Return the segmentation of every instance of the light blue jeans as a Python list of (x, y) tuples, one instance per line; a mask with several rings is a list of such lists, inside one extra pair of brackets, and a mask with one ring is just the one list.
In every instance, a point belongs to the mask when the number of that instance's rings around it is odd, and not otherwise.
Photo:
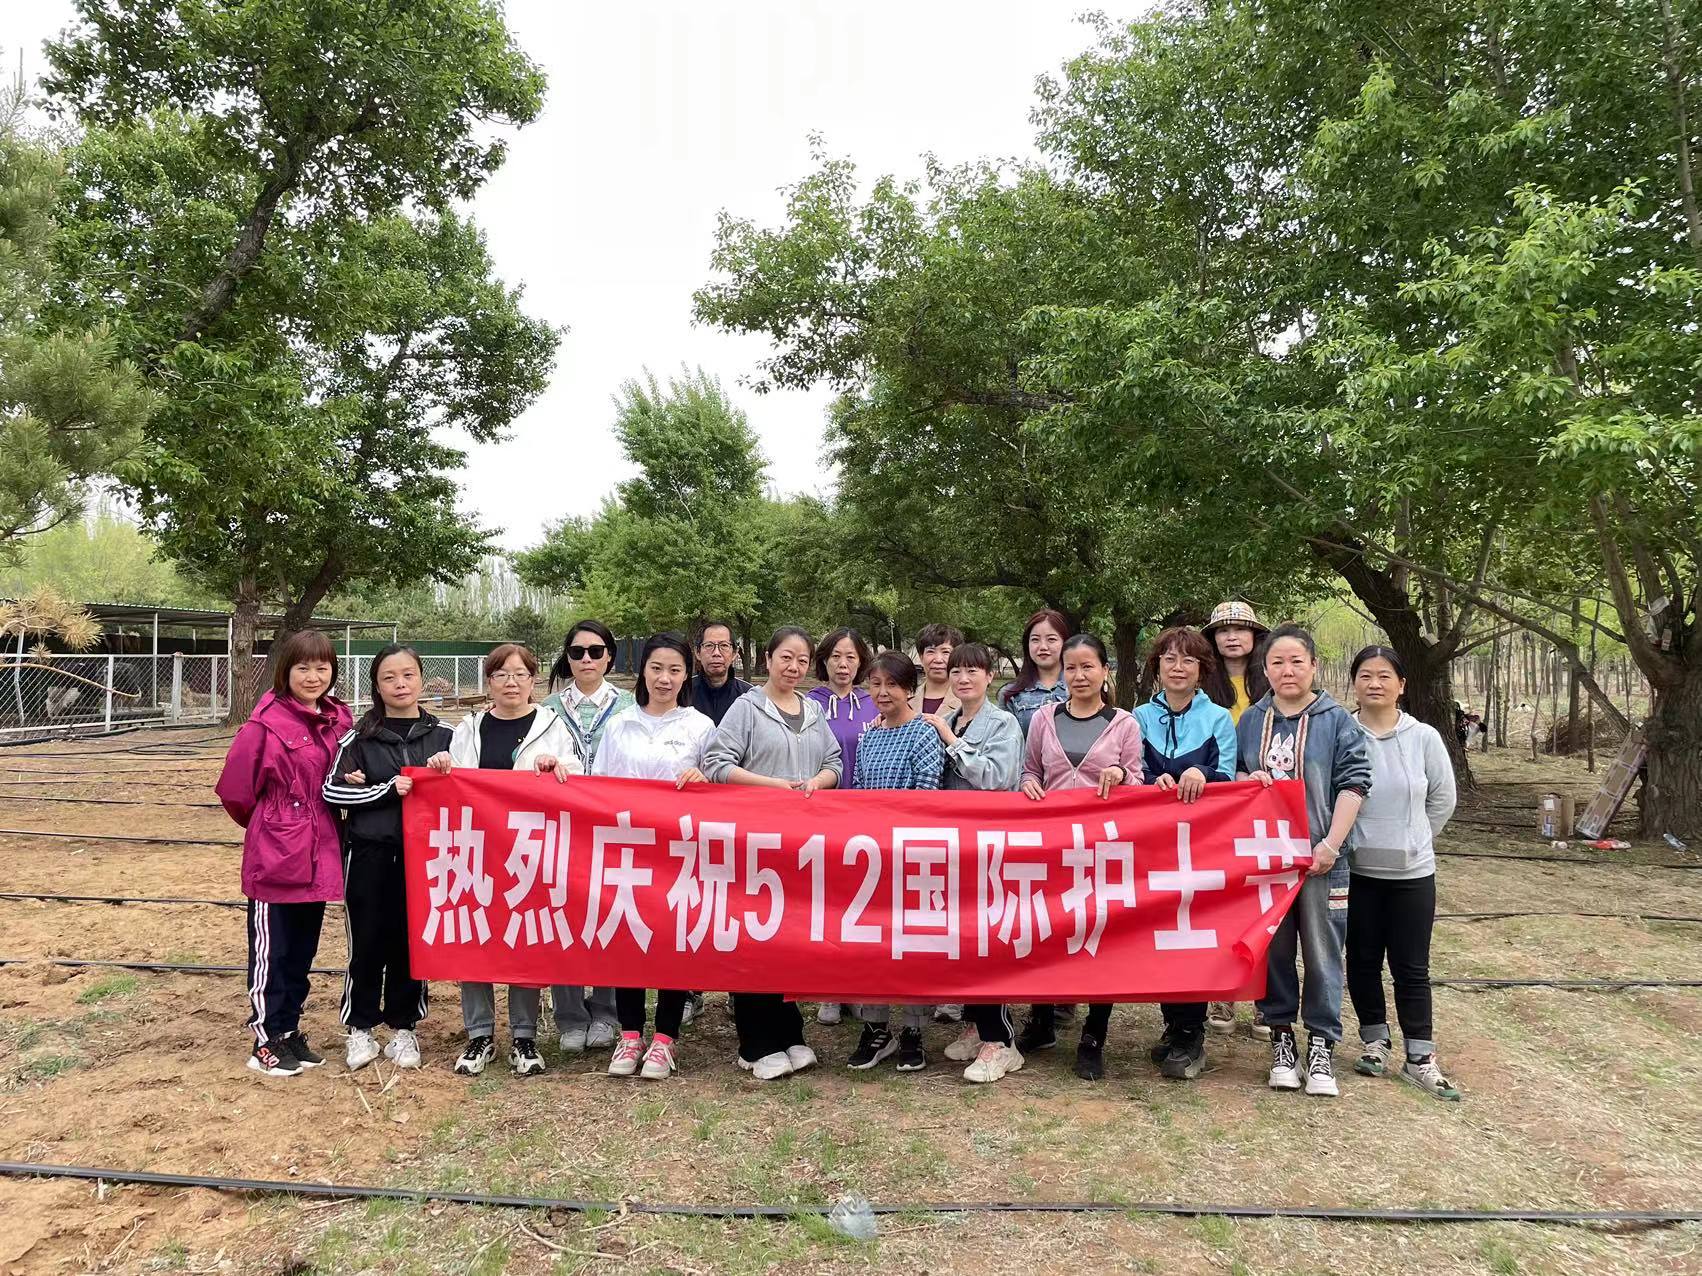
[[(1267, 960), (1267, 993), (1255, 1003), (1266, 1024), (1274, 1028), (1292, 1026), (1299, 1014), (1309, 1034), (1336, 1043), (1342, 1038), (1341, 1009), (1345, 977), (1345, 948), (1350, 870), (1348, 856), (1341, 856), (1327, 875), (1305, 878), (1298, 897), (1270, 942)], [(1297, 949), (1305, 967), (1304, 984), (1296, 968)]]

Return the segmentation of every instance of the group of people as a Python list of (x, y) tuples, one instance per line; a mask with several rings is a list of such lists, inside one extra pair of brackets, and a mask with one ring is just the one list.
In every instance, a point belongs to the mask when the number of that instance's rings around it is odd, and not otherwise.
[[(1028, 618), (1019, 675), (996, 695), (994, 654), (948, 625), (930, 624), (917, 637), (917, 661), (894, 649), (875, 653), (853, 628), (837, 629), (817, 643), (800, 627), (779, 628), (766, 645), (767, 680), (757, 687), (737, 677), (731, 627), (710, 622), (694, 638), (659, 632), (642, 645), (633, 692), (609, 682), (617, 644), (602, 623), (577, 623), (539, 689), (540, 661), (524, 645), (501, 644), (483, 662), (489, 705), (448, 726), (424, 709), (421, 661), (410, 647), (389, 645), (370, 662), (371, 705), (358, 722), (335, 696), (336, 652), (319, 632), (291, 634), (276, 654), (274, 684), (232, 743), (217, 793), (245, 831), (242, 882), (248, 906), (249, 1067), (267, 1076), (289, 1076), (324, 1063), (299, 1028), (326, 901), (344, 900), (349, 954), (341, 1007), (351, 1070), (385, 1055), (401, 1068), (421, 1066), (417, 1025), (427, 1012), (427, 986), (410, 976), (400, 817), (410, 767), (521, 769), (568, 779), (579, 774), (789, 788), (1011, 790), (1041, 802), (1050, 792), (1149, 784), (1190, 804), (1209, 783), (1302, 779), (1312, 846), (1311, 871), (1269, 947), (1267, 991), (1254, 1007), (1254, 1033), (1270, 1040), (1270, 1087), (1334, 1097), (1344, 982), (1360, 1024), (1359, 1073), (1396, 1076), (1443, 1100), (1460, 1096), (1437, 1062), (1428, 968), (1435, 899), (1434, 842), (1455, 806), (1453, 771), (1440, 735), (1400, 710), (1405, 672), (1392, 649), (1368, 646), (1352, 660), (1353, 712), (1316, 687), (1317, 655), (1310, 633), (1295, 624), (1269, 629), (1246, 603), (1222, 603), (1203, 628), (1169, 627), (1154, 640), (1143, 671), (1152, 695), (1131, 713), (1112, 704), (1106, 647), (1049, 608)], [(1007, 1005), (902, 1006), (896, 1036), (890, 1006), (823, 1003), (819, 1024), (861, 1023), (849, 1068), (927, 1068), (923, 1029), (930, 1018), (964, 1024), (945, 1052), (971, 1082), (994, 1083), (1058, 1043), (1057, 1028), (1075, 1006), (1030, 1005), (1018, 1030)], [(610, 1049), (609, 1074), (663, 1080), (677, 1070), (681, 1029), (703, 1010), (701, 991), (659, 989), (646, 1042), (647, 990), (554, 986), (549, 996), (562, 1052)], [(739, 1066), (765, 1082), (817, 1065), (799, 1004), (773, 992), (732, 996)], [(1191, 1081), (1205, 1068), (1207, 1031), (1233, 1032), (1236, 1006), (1167, 1002), (1151, 1059), (1164, 1077)], [(494, 986), (460, 984), (465, 1046), (453, 1071), (478, 1076), (497, 1058)], [(543, 990), (507, 988), (508, 1064), (521, 1077), (546, 1069), (537, 1047)], [(1102, 1078), (1112, 1005), (1088, 1006), (1076, 1047), (1075, 1073), (1086, 1080)], [(1395, 1059), (1382, 982), (1389, 968), (1404, 1054)]]

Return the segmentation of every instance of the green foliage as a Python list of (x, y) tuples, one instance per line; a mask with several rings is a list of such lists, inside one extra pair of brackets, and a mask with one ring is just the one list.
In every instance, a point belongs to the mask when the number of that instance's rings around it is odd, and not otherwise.
[(154, 405), (135, 368), (121, 360), (111, 331), (98, 322), (83, 325), (52, 322), (46, 314), (46, 299), (55, 282), (54, 256), (58, 231), (52, 217), (62, 171), (60, 155), (49, 143), (29, 137), (24, 128), (22, 88), (0, 93), (0, 562), (15, 561), (26, 540), (75, 518), (84, 505), (84, 480), (107, 472), (137, 444), (139, 429)]
[(105, 601), (201, 608), (223, 606), (223, 598), (187, 583), (171, 564), (160, 558), (157, 545), (133, 522), (101, 506), (89, 518), (73, 520), (25, 541), (14, 565), (0, 565), (0, 596), (21, 597), (49, 584), (70, 598), (91, 602)]

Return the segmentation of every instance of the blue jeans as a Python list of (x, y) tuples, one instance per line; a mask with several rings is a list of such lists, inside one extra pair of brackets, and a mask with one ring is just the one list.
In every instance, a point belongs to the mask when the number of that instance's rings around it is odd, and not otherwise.
[(596, 1021), (618, 1029), (620, 1021), (615, 999), (615, 990), (611, 987), (551, 986), (551, 1002), (556, 1029), (559, 1034), (575, 1029), (586, 1030)]
[[(1325, 876), (1305, 878), (1298, 898), (1270, 942), (1267, 959), (1267, 993), (1255, 1003), (1266, 1024), (1276, 1029), (1292, 1025), (1299, 1014), (1309, 1034), (1336, 1043), (1342, 1038), (1341, 1009), (1345, 975), (1344, 953), (1347, 925), (1350, 872), (1348, 860), (1344, 855)], [(1305, 975), (1303, 986), (1296, 968), (1297, 949), (1304, 961)]]

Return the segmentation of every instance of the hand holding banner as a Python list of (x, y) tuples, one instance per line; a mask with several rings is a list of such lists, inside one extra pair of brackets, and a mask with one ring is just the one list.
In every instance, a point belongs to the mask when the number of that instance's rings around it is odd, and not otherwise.
[(459, 769), (446, 776), (411, 767), (414, 788), (403, 804), (412, 972), (416, 977), (539, 986), (563, 984), (769, 992), (861, 1002), (1098, 1001), (1244, 999), (1262, 991), (1268, 938), (1293, 902), (1311, 859), (1300, 783), (1210, 785), (1192, 805), (1145, 786), (1122, 788), (1103, 801), (1089, 791), (1055, 793), (1038, 802), (1009, 793), (898, 791), (791, 793), (766, 788), (577, 777), (565, 783), (529, 774)]

